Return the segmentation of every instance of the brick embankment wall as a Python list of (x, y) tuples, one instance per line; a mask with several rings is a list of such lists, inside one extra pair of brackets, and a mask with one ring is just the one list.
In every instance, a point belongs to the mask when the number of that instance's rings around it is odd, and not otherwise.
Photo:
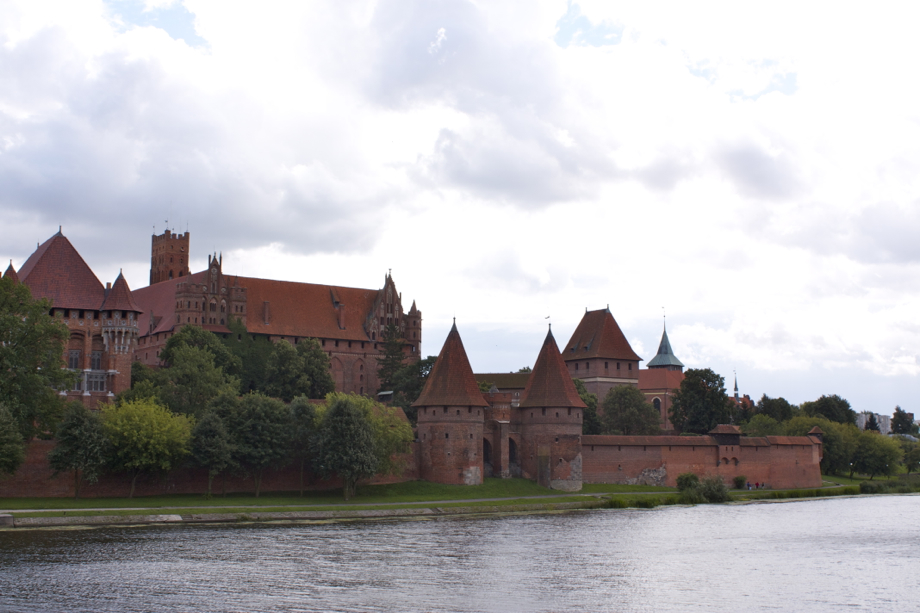
[[(55, 476), (47, 461), (47, 455), (56, 442), (36, 440), (28, 444), (25, 463), (14, 475), (0, 479), (0, 498), (27, 497), (74, 497), (74, 480), (72, 472)], [(137, 478), (135, 496), (171, 494), (197, 494), (207, 492), (207, 472), (202, 468), (182, 467), (164, 475), (142, 475)], [(123, 474), (104, 475), (96, 484), (82, 483), (81, 488), (81, 497), (127, 497), (130, 491), (130, 477)], [(283, 491), (288, 492), (298, 491), (300, 486), (300, 467), (292, 465), (279, 470), (265, 469), (263, 477), (261, 492)], [(251, 493), (256, 489), (252, 476), (220, 475), (214, 479), (213, 488), (214, 493)], [(418, 479), (414, 449), (403, 456), (404, 468), (402, 474), (378, 476), (370, 482), (376, 484), (396, 483)], [(308, 469), (304, 473), (304, 489), (316, 491), (341, 488), (340, 479), (322, 480)]]
[(691, 472), (700, 476), (720, 476), (728, 484), (736, 476), (744, 475), (747, 481), (766, 483), (773, 489), (821, 487), (822, 482), (820, 470), (821, 446), (804, 437), (774, 437), (783, 440), (746, 439), (739, 445), (720, 446), (708, 437), (670, 437), (584, 436), (583, 441), (583, 465), (582, 478), (585, 483), (615, 483), (676, 486), (676, 477), (682, 473)]

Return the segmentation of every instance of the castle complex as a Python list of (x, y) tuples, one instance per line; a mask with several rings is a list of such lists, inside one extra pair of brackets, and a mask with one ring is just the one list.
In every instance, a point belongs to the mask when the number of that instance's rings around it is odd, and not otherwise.
[[(608, 308), (586, 313), (561, 352), (550, 329), (530, 373), (474, 375), (455, 323), (416, 403), (419, 429), (407, 475), (441, 483), (474, 485), (489, 477), (524, 477), (556, 490), (579, 491), (584, 483), (675, 485), (677, 475), (686, 472), (730, 478), (741, 476), (777, 487), (820, 487), (821, 432), (802, 437), (743, 437), (737, 426), (721, 425), (706, 436), (582, 436), (585, 405), (577, 393), (573, 379), (580, 379), (600, 401), (614, 385), (636, 385), (660, 414), (662, 427), (667, 431), (671, 398), (683, 378), (683, 364), (675, 357), (665, 329), (656, 355), (643, 371), (635, 354)], [(121, 274), (105, 288), (61, 231), (37, 248), (17, 273), (11, 263), (5, 274), (29, 286), (34, 297), (52, 300), (52, 314), (66, 324), (71, 333), (64, 356), (67, 367), (81, 374), (73, 388), (61, 393), (92, 407), (129, 388), (132, 360), (155, 366), (168, 338), (185, 325), (197, 325), (226, 338), (233, 333), (230, 319), (242, 322), (247, 333), (295, 343), (308, 338), (316, 339), (329, 356), (336, 390), (370, 395), (378, 391), (377, 360), (383, 353), (383, 335), (389, 324), (398, 327), (407, 359), (419, 359), (422, 336), (422, 317), (414, 302), (407, 312), (391, 275), (387, 274), (380, 289), (361, 289), (225, 275), (220, 255), (209, 256), (206, 271), (189, 272), (190, 235), (167, 232), (152, 238), (150, 285), (132, 292)], [(494, 383), (488, 392), (480, 392), (479, 380)]]

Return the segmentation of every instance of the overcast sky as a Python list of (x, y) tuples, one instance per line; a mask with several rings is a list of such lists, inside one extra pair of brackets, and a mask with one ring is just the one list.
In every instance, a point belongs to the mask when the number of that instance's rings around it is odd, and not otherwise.
[(60, 226), (104, 283), (124, 270), (132, 289), (147, 285), (151, 233), (191, 230), (194, 271), (204, 268), (208, 252), (223, 252), (225, 271), (250, 276), (377, 288), (390, 268), (407, 308), (415, 298), (424, 318), (424, 355), (437, 354), (454, 316), (477, 372), (516, 370), (535, 361), (549, 320), (562, 346), (586, 310), (609, 307), (640, 357), (652, 359), (660, 337), (664, 306), (673, 349), (687, 367), (710, 367), (756, 399), (764, 393), (798, 402), (837, 392), (858, 409), (890, 414), (896, 403), (920, 416), (918, 348), (920, 344), (920, 43), (912, 4), (780, 3), (700, 3), (381, 0), (376, 2), (229, 2), (225, 0), (0, 1), (0, 256), (18, 266)]

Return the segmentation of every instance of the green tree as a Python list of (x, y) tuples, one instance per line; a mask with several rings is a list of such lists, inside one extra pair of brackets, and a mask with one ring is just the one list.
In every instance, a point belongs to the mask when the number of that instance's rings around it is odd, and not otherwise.
[(80, 497), (81, 482), (95, 483), (101, 475), (109, 458), (109, 442), (104, 430), (102, 419), (98, 412), (91, 411), (78, 402), (69, 402), (56, 435), (57, 444), (48, 454), (49, 463), (55, 475), (67, 471), (73, 471), (75, 499)]
[(175, 358), (174, 352), (181, 347), (192, 347), (204, 350), (212, 354), (215, 366), (224, 371), (227, 375), (238, 378), (242, 370), (242, 360), (231, 352), (219, 337), (197, 325), (186, 325), (168, 339), (165, 347), (160, 355), (160, 359), (168, 365), (172, 365)]
[(880, 428), (876, 417), (874, 413), (867, 412), (867, 417), (865, 426), (864, 430), (871, 431), (880, 432)]
[(871, 481), (876, 475), (887, 476), (894, 474), (901, 460), (902, 450), (898, 442), (875, 431), (867, 430), (859, 432), (857, 449), (854, 460), (854, 470), (859, 473), (868, 475)]
[(911, 414), (904, 411), (898, 406), (896, 406), (891, 420), (891, 426), (892, 432), (896, 434), (917, 435), (920, 428), (913, 420)]
[(304, 487), (304, 474), (306, 465), (310, 462), (313, 453), (317, 445), (317, 414), (316, 407), (306, 396), (298, 396), (290, 405), (292, 421), (292, 454), (299, 467), (299, 494), (303, 497)]
[(18, 424), (4, 405), (0, 403), (0, 475), (15, 473), (25, 458), (25, 448), (22, 435)]
[[(393, 398), (390, 405), (401, 407), (412, 424), (417, 423), (417, 409), (411, 405), (418, 399), (437, 358), (436, 356), (428, 356), (427, 358), (408, 363), (398, 370), (392, 378), (392, 384)], [(480, 389), (486, 393), (492, 384), (484, 391), (480, 382)]]
[(589, 393), (586, 388), (583, 381), (579, 379), (574, 379), (573, 382), (580, 398), (586, 405), (583, 415), (583, 435), (596, 435), (602, 433), (602, 424), (597, 412), (597, 405), (598, 401), (597, 394)]
[(724, 378), (709, 369), (689, 369), (674, 396), (670, 412), (671, 422), (678, 431), (705, 434), (720, 424), (728, 423), (730, 414), (724, 382)]
[(764, 394), (758, 402), (756, 406), (756, 413), (762, 415), (772, 418), (775, 422), (783, 422), (793, 418), (795, 411), (795, 407), (782, 397), (776, 398), (771, 398)]
[(823, 395), (817, 400), (803, 403), (801, 407), (804, 413), (809, 416), (822, 416), (834, 422), (855, 425), (856, 421), (856, 413), (852, 409), (850, 403), (837, 395), (827, 396)]
[(391, 391), (394, 383), (395, 374), (404, 366), (405, 355), (403, 351), (403, 341), (395, 324), (388, 324), (382, 337), (383, 343), (383, 355), (377, 360), (378, 368), (377, 373), (379, 385), (378, 391)]
[(272, 351), (267, 360), (265, 372), (265, 380), (262, 388), (263, 394), (289, 402), (297, 395), (309, 395), (311, 384), (310, 378), (305, 371), (304, 361), (295, 348), (288, 342), (283, 339), (275, 343)]
[(168, 472), (188, 455), (192, 424), (188, 417), (174, 414), (153, 399), (124, 402), (116, 405), (107, 405), (101, 410), (105, 433), (111, 445), (113, 468), (131, 474), (131, 487), (129, 497), (133, 497), (138, 474), (159, 471)]
[(908, 478), (912, 472), (917, 472), (920, 468), (920, 446), (917, 442), (903, 439), (900, 442), (902, 448), (903, 458), (902, 462), (906, 470)]
[(256, 497), (260, 496), (263, 475), (266, 468), (282, 468), (290, 458), (292, 427), (291, 411), (282, 401), (254, 392), (241, 397), (237, 410), (224, 411), (226, 416), (222, 415), (228, 428), (234, 447), (234, 458), (241, 470), (253, 476)]
[(340, 396), (332, 398), (324, 414), (319, 434), (315, 466), (320, 475), (327, 479), (337, 474), (342, 480), (344, 497), (346, 501), (355, 494), (358, 481), (373, 476), (377, 472), (379, 465), (379, 458), (376, 451), (375, 430), (368, 416), (356, 405), (355, 397)]
[(802, 415), (793, 418), (783, 424), (786, 436), (804, 436), (816, 426), (823, 430), (823, 457), (821, 464), (822, 473), (841, 475), (852, 474), (854, 458), (857, 450), (859, 431), (854, 424), (843, 424), (829, 420), (823, 417), (810, 417), (806, 415)]
[(651, 404), (647, 402), (644, 394), (636, 387), (629, 385), (621, 385), (611, 388), (608, 392), (603, 402), (604, 413), (601, 419), (604, 434), (641, 435), (655, 435), (660, 434), (660, 415)]
[(491, 381), (478, 381), (478, 385), (480, 392), (484, 393), (488, 393), (491, 389), (495, 383)]
[(331, 364), (328, 354), (322, 349), (317, 339), (307, 338), (300, 341), (297, 345), (298, 355), (302, 358), (304, 366), (304, 372), (311, 382), (310, 388), (307, 396), (312, 399), (323, 399), (329, 393), (335, 391), (335, 384), (331, 372)]
[(131, 389), (146, 382), (156, 382), (156, 370), (140, 361), (134, 361), (131, 365)]
[(529, 366), (524, 366), (517, 371), (517, 373), (531, 373), (533, 369)]
[(231, 465), (233, 448), (230, 437), (220, 417), (214, 412), (208, 410), (195, 425), (191, 434), (191, 455), (195, 464), (207, 470), (208, 476), (208, 482), (206, 495), (207, 499), (211, 499), (213, 479)]
[(741, 425), (742, 432), (747, 436), (756, 437), (760, 437), (781, 435), (783, 431), (783, 426), (774, 418), (758, 412), (749, 421)]
[(212, 399), (222, 394), (237, 394), (239, 389), (239, 379), (229, 375), (221, 368), (216, 365), (214, 356), (210, 350), (188, 345), (179, 345), (172, 350), (170, 357), (170, 367), (161, 369), (157, 374), (159, 385), (157, 397), (174, 412), (192, 415), (200, 415)]
[(260, 390), (265, 378), (265, 370), (268, 358), (273, 349), (274, 345), (266, 335), (254, 335), (249, 333), (242, 319), (231, 318), (228, 327), (232, 332), (221, 341), (229, 351), (241, 361), (242, 366), (241, 375), (241, 389), (243, 393)]
[(39, 434), (50, 433), (55, 430), (63, 409), (63, 401), (53, 388), (66, 389), (73, 385), (75, 375), (64, 368), (63, 352), (70, 335), (65, 324), (49, 315), (52, 304), (48, 300), (34, 300), (27, 285), (13, 281), (9, 276), (0, 279), (0, 380), (0, 403), (4, 404), (15, 422), (23, 439), (27, 440)]

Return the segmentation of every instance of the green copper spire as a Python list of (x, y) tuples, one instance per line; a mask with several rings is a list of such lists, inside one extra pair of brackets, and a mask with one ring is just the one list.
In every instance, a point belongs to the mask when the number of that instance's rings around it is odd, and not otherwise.
[(667, 368), (673, 370), (683, 370), (684, 364), (674, 356), (665, 327), (663, 333), (657, 354), (647, 364), (647, 368)]

